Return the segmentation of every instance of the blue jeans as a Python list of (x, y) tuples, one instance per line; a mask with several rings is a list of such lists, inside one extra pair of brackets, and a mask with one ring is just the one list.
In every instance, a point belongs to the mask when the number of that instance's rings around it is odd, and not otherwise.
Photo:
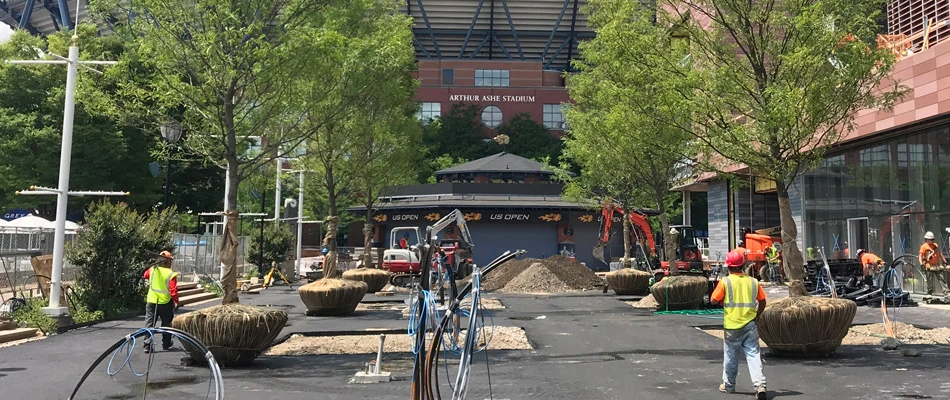
[(742, 328), (735, 330), (724, 330), (724, 351), (723, 374), (723, 383), (728, 391), (734, 391), (738, 369), (740, 351), (744, 352), (750, 375), (755, 388), (766, 387), (766, 379), (762, 371), (762, 366), (760, 355), (759, 337), (756, 325), (754, 321)]

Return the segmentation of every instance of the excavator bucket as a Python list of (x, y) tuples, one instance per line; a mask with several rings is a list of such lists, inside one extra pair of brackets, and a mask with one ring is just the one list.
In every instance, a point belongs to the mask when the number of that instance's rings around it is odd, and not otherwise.
[(604, 257), (604, 250), (606, 246), (606, 243), (599, 241), (598, 242), (598, 243), (593, 249), (592, 253), (594, 258), (606, 264), (606, 261)]

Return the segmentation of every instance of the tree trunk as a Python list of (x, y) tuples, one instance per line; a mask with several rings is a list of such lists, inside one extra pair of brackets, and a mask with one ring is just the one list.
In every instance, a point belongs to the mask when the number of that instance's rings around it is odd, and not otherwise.
[(236, 264), (238, 255), (237, 230), (238, 211), (236, 206), (237, 202), (239, 181), (238, 172), (238, 164), (236, 160), (229, 160), (226, 173), (228, 177), (226, 191), (226, 209), (225, 214), (227, 219), (223, 233), (220, 258), (224, 268), (221, 284), (224, 291), (222, 304), (239, 303), (237, 292), (237, 268)]
[(624, 252), (622, 262), (622, 268), (632, 268), (632, 263), (630, 255), (632, 247), (631, 238), (632, 227), (628, 212), (625, 206), (622, 215), (623, 237)]
[(364, 240), (363, 266), (367, 268), (377, 268), (373, 263), (372, 245), (373, 225), (372, 215), (373, 213), (372, 203), (368, 202), (366, 205), (366, 217), (363, 228)]
[(664, 207), (660, 207), (661, 212), (659, 215), (663, 237), (663, 246), (664, 256), (669, 263), (670, 267), (669, 269), (670, 275), (677, 275), (679, 271), (676, 265), (676, 237), (670, 233), (670, 228), (669, 219)]
[(324, 247), (328, 247), (329, 251), (324, 260), (323, 269), (323, 279), (329, 279), (337, 278), (342, 274), (337, 271), (337, 263), (336, 238), (340, 221), (340, 217), (332, 215), (326, 218), (328, 228), (327, 233), (324, 239)]
[(785, 272), (789, 280), (789, 296), (807, 296), (808, 294), (803, 284), (804, 272), (804, 262), (803, 257), (798, 245), (797, 240), (798, 233), (796, 225), (792, 215), (790, 201), (788, 192), (786, 182), (781, 180), (776, 180), (778, 202), (779, 206), (781, 226), (782, 254)]

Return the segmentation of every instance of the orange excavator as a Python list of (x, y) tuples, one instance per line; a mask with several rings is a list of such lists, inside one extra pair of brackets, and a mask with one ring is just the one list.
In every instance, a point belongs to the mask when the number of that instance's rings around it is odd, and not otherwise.
[[(640, 248), (642, 253), (648, 257), (655, 257), (655, 242), (653, 234), (645, 215), (635, 211), (629, 213), (629, 217), (633, 227), (633, 236)], [(609, 265), (604, 257), (604, 250), (610, 239), (610, 234), (615, 213), (623, 214), (622, 209), (617, 205), (611, 202), (605, 202), (601, 211), (601, 219), (602, 233), (597, 245), (593, 249), (593, 254), (594, 258)]]
[[(678, 257), (673, 263), (679, 271), (703, 271), (702, 257), (697, 244), (692, 228), (688, 226), (677, 225), (670, 227), (677, 230), (681, 237), (677, 251)], [(633, 227), (632, 235), (644, 256), (649, 259), (656, 256), (656, 240), (645, 214), (634, 211), (628, 214)], [(604, 256), (604, 250), (610, 239), (610, 234), (615, 213), (623, 214), (622, 209), (614, 203), (605, 201), (601, 211), (602, 227), (601, 236), (593, 250), (593, 255), (595, 259), (608, 264)], [(670, 261), (662, 261), (659, 266), (665, 275), (669, 269)], [(650, 270), (655, 266), (651, 265)]]

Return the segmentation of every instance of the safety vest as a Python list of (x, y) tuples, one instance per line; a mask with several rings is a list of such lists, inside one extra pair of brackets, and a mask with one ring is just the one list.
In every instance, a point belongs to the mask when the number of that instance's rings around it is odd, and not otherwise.
[(169, 288), (170, 281), (179, 275), (170, 268), (162, 267), (153, 267), (150, 272), (149, 279), (149, 290), (147, 296), (147, 303), (156, 304), (168, 304), (171, 300), (171, 296)]
[(741, 276), (731, 275), (724, 278), (723, 282), (725, 286), (725, 293), (723, 305), (724, 311), (724, 328), (732, 330), (743, 328), (756, 317), (758, 303), (756, 299), (759, 288), (757, 279), (747, 276)]

